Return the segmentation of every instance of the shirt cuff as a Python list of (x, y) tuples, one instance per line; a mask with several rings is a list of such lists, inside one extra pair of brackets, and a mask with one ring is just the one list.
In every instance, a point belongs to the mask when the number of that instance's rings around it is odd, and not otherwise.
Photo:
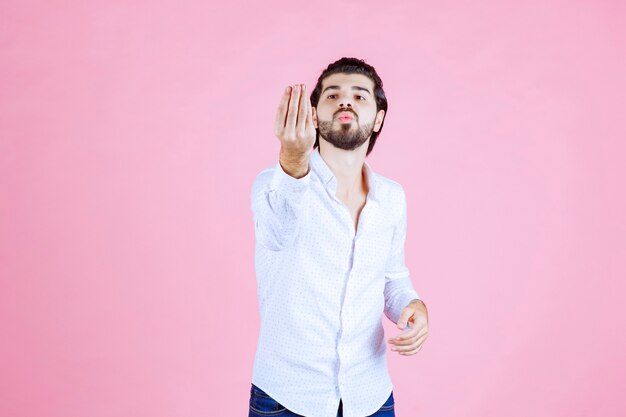
[(290, 193), (302, 193), (310, 186), (312, 168), (309, 162), (309, 170), (305, 176), (297, 179), (286, 173), (279, 162), (277, 162), (275, 168), (273, 176), (270, 183), (270, 189)]
[(418, 294), (415, 290), (411, 289), (405, 289), (398, 299), (398, 304), (401, 309), (406, 307), (410, 302), (416, 299), (420, 299), (419, 295)]

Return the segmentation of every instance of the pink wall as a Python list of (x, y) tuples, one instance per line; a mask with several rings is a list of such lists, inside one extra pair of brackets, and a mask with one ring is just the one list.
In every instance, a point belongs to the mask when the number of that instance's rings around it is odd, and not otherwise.
[[(64, 2), (11, 0), (0, 4), (0, 416), (245, 416), (259, 323), (254, 272), (254, 238), (248, 194), (256, 172), (276, 163), (279, 142), (273, 135), (274, 113), (284, 86), (304, 81), (311, 89), (323, 67), (342, 56), (358, 56), (376, 67), (384, 81), (390, 105), (384, 129), (369, 160), (375, 170), (404, 184), (408, 199), (407, 261), (415, 286), (430, 308), (430, 335), (419, 355), (406, 357), (388, 352), (399, 416), (462, 417), (624, 416), (625, 339), (624, 307), (626, 267), (625, 123), (626, 93), (626, 8), (619, 1), (455, 2), (249, 2), (102, 1)], [(391, 335), (398, 331), (386, 320)]]

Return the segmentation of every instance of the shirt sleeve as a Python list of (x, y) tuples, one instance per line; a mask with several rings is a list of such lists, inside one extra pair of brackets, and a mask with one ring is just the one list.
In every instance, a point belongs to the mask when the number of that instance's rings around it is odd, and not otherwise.
[(256, 176), (251, 193), (251, 206), (255, 228), (255, 235), (258, 242), (269, 250), (278, 251), (282, 250), (293, 242), (297, 234), (299, 221), (303, 212), (302, 202), (310, 187), (311, 175), (311, 165), (305, 176), (297, 179), (286, 173), (278, 161), (274, 167), (264, 170)]
[(386, 268), (384, 293), (385, 303), (384, 313), (392, 322), (397, 323), (401, 310), (407, 306), (412, 300), (421, 299), (413, 287), (408, 269), (405, 263), (404, 246), (406, 238), (407, 222), (407, 209), (405, 191), (400, 186), (400, 195), (398, 204), (400, 211), (395, 228), (394, 236), (392, 242), (392, 251)]

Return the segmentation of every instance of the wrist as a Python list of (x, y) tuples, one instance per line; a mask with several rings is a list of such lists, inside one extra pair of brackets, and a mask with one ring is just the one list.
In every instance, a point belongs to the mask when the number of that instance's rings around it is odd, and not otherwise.
[(307, 175), (309, 171), (309, 155), (305, 153), (306, 154), (298, 154), (290, 153), (286, 152), (281, 149), (279, 157), (279, 162), (284, 171), (289, 175), (293, 177), (298, 179), (303, 177)]

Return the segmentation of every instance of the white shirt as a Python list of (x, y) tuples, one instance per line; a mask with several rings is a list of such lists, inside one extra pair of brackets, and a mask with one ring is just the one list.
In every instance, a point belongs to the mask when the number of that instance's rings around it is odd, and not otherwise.
[(393, 388), (386, 362), (387, 345), (381, 320), (383, 313), (396, 324), (400, 312), (412, 300), (420, 298), (413, 287), (404, 259), (404, 245), (406, 234), (406, 197), (401, 184), (373, 172), (370, 166), (364, 161), (363, 172), (369, 188), (366, 203), (361, 212), (355, 234), (354, 223), (347, 206), (335, 196), (338, 181), (316, 148), (310, 155), (310, 171), (299, 180), (286, 174), (279, 163), (260, 172), (255, 178), (251, 195), (256, 241), (255, 265), (261, 325), (253, 369), (252, 382), (289, 410), (308, 417), (336, 417), (341, 398), (345, 417), (362, 417), (375, 413), (388, 398)]

